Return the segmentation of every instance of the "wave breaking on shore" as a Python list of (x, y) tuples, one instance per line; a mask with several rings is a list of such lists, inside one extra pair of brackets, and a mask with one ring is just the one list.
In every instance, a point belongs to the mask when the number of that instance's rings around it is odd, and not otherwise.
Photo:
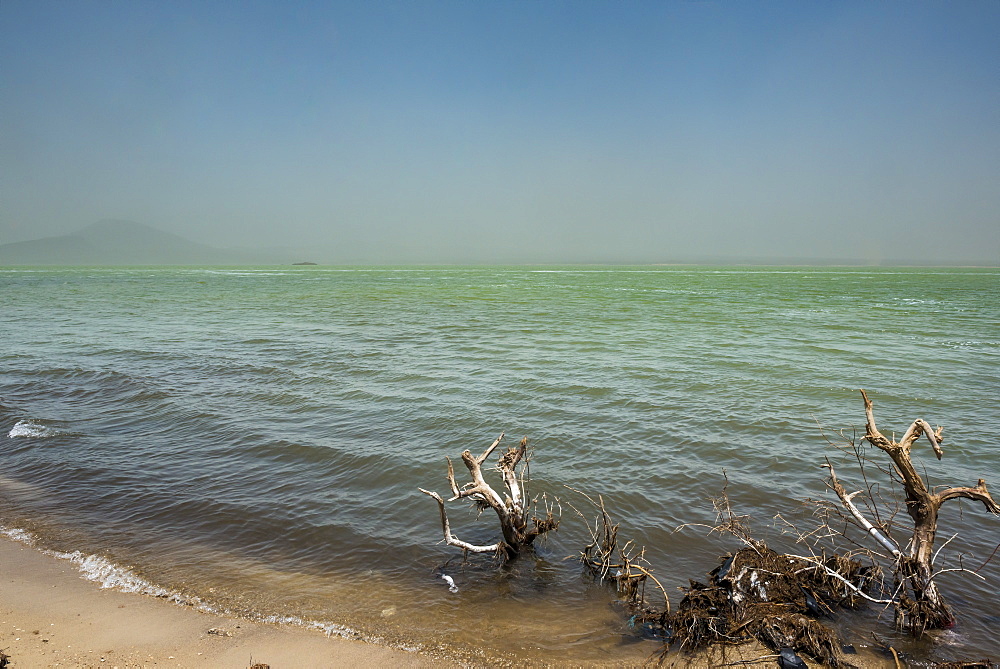
[(412, 652), (420, 650), (418, 646), (406, 644), (392, 644), (379, 637), (365, 635), (358, 630), (336, 623), (304, 619), (297, 616), (288, 616), (261, 614), (249, 617), (221, 607), (216, 607), (199, 597), (185, 594), (158, 586), (142, 578), (126, 567), (98, 555), (86, 554), (79, 550), (68, 552), (49, 550), (38, 545), (36, 538), (32, 533), (23, 529), (0, 526), (0, 536), (4, 537), (32, 548), (43, 554), (71, 562), (76, 565), (82, 577), (97, 584), (102, 588), (164, 599), (179, 606), (188, 607), (207, 613), (235, 618), (248, 618), (255, 622), (293, 626), (321, 631), (327, 636), (335, 636), (374, 643)]

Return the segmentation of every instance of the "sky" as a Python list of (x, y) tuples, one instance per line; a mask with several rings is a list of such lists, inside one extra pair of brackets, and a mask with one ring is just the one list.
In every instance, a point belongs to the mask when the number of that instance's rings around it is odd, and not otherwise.
[(576, 262), (650, 263), (713, 259), (827, 259), (1000, 264), (1000, 2), (740, 1), (445, 1), (297, 2), (1, 0), (0, 16), (0, 244), (65, 234), (105, 218), (130, 219), (218, 247), (293, 247), (323, 262)]

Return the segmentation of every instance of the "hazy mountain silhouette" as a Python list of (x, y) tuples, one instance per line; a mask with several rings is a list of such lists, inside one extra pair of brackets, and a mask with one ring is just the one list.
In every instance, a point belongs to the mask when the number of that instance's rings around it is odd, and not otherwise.
[(127, 220), (105, 219), (72, 234), (0, 245), (0, 265), (81, 265), (246, 264), (258, 262), (284, 262), (284, 259), (272, 258), (265, 260), (263, 252), (236, 252), (197, 243), (171, 233), (164, 232), (143, 224)]

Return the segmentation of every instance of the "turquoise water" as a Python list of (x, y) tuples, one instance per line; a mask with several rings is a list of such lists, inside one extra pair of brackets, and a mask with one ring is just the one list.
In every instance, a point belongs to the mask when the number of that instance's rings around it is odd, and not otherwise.
[[(417, 486), (446, 492), (445, 457), (483, 448), (504, 430), (512, 443), (526, 434), (534, 445), (533, 486), (583, 508), (568, 486), (605, 496), (625, 535), (645, 545), (652, 565), (670, 590), (703, 576), (736, 542), (684, 523), (710, 523), (725, 471), (736, 510), (751, 515), (757, 535), (794, 548), (773, 524), (775, 513), (808, 524), (807, 498), (828, 498), (820, 466), (825, 455), (839, 456), (838, 474), (860, 488), (850, 462), (828, 445), (821, 432), (864, 427), (859, 387), (869, 390), (882, 431), (900, 433), (918, 416), (945, 427), (945, 457), (940, 463), (916, 450), (934, 484), (1000, 486), (996, 436), (1000, 430), (1000, 271), (989, 269), (618, 267), (520, 267), (0, 268), (0, 525), (32, 531), (40, 546), (101, 556), (153, 584), (218, 609), (259, 617), (280, 616), (341, 626), (400, 645), (485, 651), (528, 661), (552, 657), (581, 662), (636, 661), (656, 649), (652, 642), (635, 641), (606, 589), (590, 582), (570, 559), (586, 542), (581, 521), (564, 505), (564, 526), (532, 556), (499, 571), (441, 544), (436, 505)], [(1000, 565), (994, 558), (979, 578), (948, 575), (945, 591), (960, 609), (960, 626), (910, 650), (937, 659), (995, 653)], [(967, 504), (944, 513), (940, 540), (960, 534), (941, 554), (978, 568), (1000, 541), (1000, 521)], [(451, 509), (455, 532), (468, 541), (492, 541), (497, 528), (458, 505)], [(874, 624), (863, 617), (840, 621), (850, 631)], [(439, 577), (443, 569), (460, 585), (454, 595)], [(879, 632), (892, 639), (891, 617), (882, 616)]]

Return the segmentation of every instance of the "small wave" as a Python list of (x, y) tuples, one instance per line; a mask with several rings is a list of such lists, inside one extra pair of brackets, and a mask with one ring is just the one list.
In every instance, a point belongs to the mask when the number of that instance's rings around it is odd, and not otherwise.
[(31, 533), (19, 528), (8, 528), (0, 525), (0, 535), (28, 546), (33, 546), (35, 541), (34, 537)]
[(336, 636), (382, 644), (408, 651), (419, 651), (422, 647), (388, 642), (376, 636), (365, 635), (358, 630), (335, 623), (304, 619), (296, 616), (269, 615), (263, 614), (244, 616), (224, 608), (216, 608), (196, 596), (190, 596), (155, 585), (137, 575), (129, 569), (97, 555), (86, 554), (81, 551), (63, 552), (38, 548), (33, 534), (23, 529), (0, 526), (0, 535), (30, 547), (37, 548), (40, 553), (75, 563), (85, 579), (98, 583), (102, 589), (112, 589), (123, 592), (139, 594), (164, 599), (176, 605), (191, 607), (206, 613), (253, 620), (259, 622), (293, 626), (322, 631), (327, 636)]
[(260, 622), (298, 627), (322, 631), (327, 637), (336, 636), (347, 639), (364, 641), (408, 652), (419, 652), (425, 648), (422, 644), (406, 643), (400, 643), (378, 635), (365, 634), (360, 631), (340, 624), (311, 620), (306, 620), (297, 616), (288, 616), (273, 615), (256, 618)]
[(165, 598), (178, 603), (198, 603), (187, 600), (178, 594), (151, 584), (127, 569), (99, 556), (83, 554), (80, 550), (69, 553), (52, 552), (58, 558), (68, 560), (76, 564), (83, 575), (87, 579), (99, 583), (102, 588), (106, 588), (148, 595), (160, 598)]
[(10, 438), (21, 438), (25, 437), (32, 438), (44, 438), (56, 436), (61, 434), (59, 430), (43, 425), (31, 419), (18, 421), (9, 432), (7, 436)]
[[(101, 587), (167, 599), (175, 603), (198, 607), (210, 612), (209, 607), (203, 605), (198, 597), (186, 597), (178, 593), (154, 585), (136, 575), (130, 570), (100, 556), (84, 554), (80, 551), (62, 552), (38, 548), (41, 553), (72, 562), (77, 565), (80, 571), (86, 579), (99, 583)], [(36, 541), (33, 534), (23, 529), (0, 526), (0, 535), (28, 546), (35, 547)]]
[(296, 616), (290, 616), (270, 615), (259, 618), (261, 622), (301, 627), (323, 631), (326, 636), (339, 636), (346, 639), (369, 640), (357, 630), (342, 625), (317, 621), (305, 620)]

